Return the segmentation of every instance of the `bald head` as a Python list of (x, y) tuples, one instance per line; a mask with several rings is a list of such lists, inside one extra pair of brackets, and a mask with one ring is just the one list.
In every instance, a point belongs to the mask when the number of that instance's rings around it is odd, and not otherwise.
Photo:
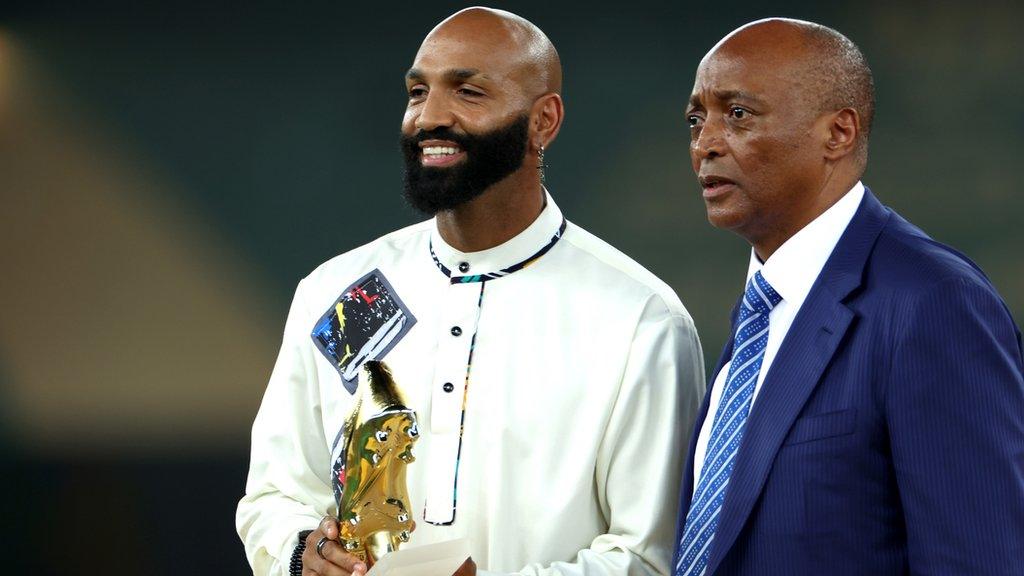
[(752, 22), (733, 31), (711, 49), (702, 63), (717, 55), (745, 58), (762, 58), (774, 70), (790, 76), (795, 96), (799, 97), (801, 102), (819, 112), (828, 112), (849, 108), (857, 111), (861, 129), (859, 145), (861, 160), (866, 160), (867, 143), (873, 119), (875, 102), (873, 77), (864, 55), (854, 43), (836, 30), (811, 22), (780, 18), (772, 18)]
[(534, 98), (547, 93), (561, 94), (562, 80), (562, 69), (558, 53), (549, 39), (538, 27), (522, 17), (506, 11), (482, 7), (471, 7), (459, 11), (438, 24), (425, 38), (420, 50), (432, 43), (454, 41), (478, 44), (480, 50), (498, 54), (510, 65), (511, 71), (520, 83), (527, 95)]

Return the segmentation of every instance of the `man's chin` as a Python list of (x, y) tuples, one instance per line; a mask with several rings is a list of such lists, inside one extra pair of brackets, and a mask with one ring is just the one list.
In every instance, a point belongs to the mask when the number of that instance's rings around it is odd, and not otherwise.
[(711, 202), (705, 201), (708, 222), (713, 226), (720, 229), (734, 231), (738, 229), (742, 226), (743, 219), (741, 214), (736, 210), (720, 202)]
[(447, 191), (431, 191), (427, 192), (423, 191), (411, 192), (406, 188), (405, 195), (405, 199), (410, 206), (422, 214), (429, 216), (433, 216), (440, 212), (453, 210), (467, 203), (479, 195), (454, 194)]
[(419, 170), (424, 179), (433, 180), (439, 180), (452, 178), (452, 174), (465, 167), (465, 160), (459, 162), (443, 166), (438, 166), (420, 163)]

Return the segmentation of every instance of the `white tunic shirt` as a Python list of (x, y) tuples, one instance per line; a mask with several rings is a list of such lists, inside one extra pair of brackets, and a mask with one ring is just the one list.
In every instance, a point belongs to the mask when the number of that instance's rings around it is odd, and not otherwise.
[[(751, 400), (751, 413), (765, 377), (789, 329), (818, 276), (858, 208), (864, 195), (864, 186), (859, 182), (828, 209), (782, 244), (763, 264), (752, 248), (746, 282), (759, 270), (767, 281), (783, 299), (769, 312), (769, 333), (761, 367)], [(700, 430), (695, 448), (693, 489), (696, 490), (704, 462), (714, 417), (720, 404), (722, 391), (731, 363), (726, 362), (716, 377), (709, 401), (709, 410)]]
[[(704, 389), (702, 354), (692, 320), (672, 290), (632, 260), (565, 219), (549, 195), (543, 212), (528, 229), (496, 248), (464, 254), (445, 244), (432, 220), (403, 229), (328, 261), (299, 283), (286, 326), (282, 348), (253, 428), (251, 465), (246, 492), (238, 507), (237, 525), (255, 574), (285, 574), (299, 530), (315, 528), (325, 514), (337, 515), (332, 467), (340, 455), (339, 432), (352, 406), (360, 362), (378, 358), (388, 365), (417, 415), (421, 432), (408, 473), (409, 492), (417, 526), (407, 547), (466, 537), (480, 571), (527, 574), (667, 574), (673, 544), (680, 474), (688, 435)], [(343, 341), (324, 335), (346, 332)]]

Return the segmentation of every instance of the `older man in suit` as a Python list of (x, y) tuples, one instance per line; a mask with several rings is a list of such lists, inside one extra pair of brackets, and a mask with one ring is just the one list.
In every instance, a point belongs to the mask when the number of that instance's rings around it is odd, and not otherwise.
[(686, 116), (691, 128), (691, 156), (712, 225), (737, 232), (753, 245), (746, 289), (732, 316), (733, 330), (698, 418), (684, 477), (674, 574), (764, 574), (769, 575), (1024, 574), (1024, 390), (1021, 335), (1002, 300), (981, 270), (963, 255), (935, 241), (881, 203), (861, 182), (874, 103), (872, 75), (860, 50), (839, 32), (808, 22), (772, 19), (751, 23), (727, 35), (701, 61)]

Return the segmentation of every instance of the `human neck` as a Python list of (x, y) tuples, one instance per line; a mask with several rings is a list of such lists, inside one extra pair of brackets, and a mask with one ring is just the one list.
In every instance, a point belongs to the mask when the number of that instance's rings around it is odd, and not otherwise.
[(824, 183), (819, 193), (813, 196), (799, 209), (789, 209), (786, 213), (775, 219), (774, 225), (769, 225), (758, 234), (746, 235), (747, 240), (751, 243), (756, 255), (762, 262), (766, 261), (787, 241), (830, 208), (852, 189), (860, 178), (859, 174), (851, 180), (849, 177), (830, 179)]
[(503, 180), (493, 185), (479, 196), (453, 209), (440, 212), (436, 215), (438, 230), (442, 239), (451, 247), (461, 252), (475, 252), (495, 247), (516, 236), (532, 224), (544, 209), (545, 195), (535, 171), (532, 175), (521, 169)]

